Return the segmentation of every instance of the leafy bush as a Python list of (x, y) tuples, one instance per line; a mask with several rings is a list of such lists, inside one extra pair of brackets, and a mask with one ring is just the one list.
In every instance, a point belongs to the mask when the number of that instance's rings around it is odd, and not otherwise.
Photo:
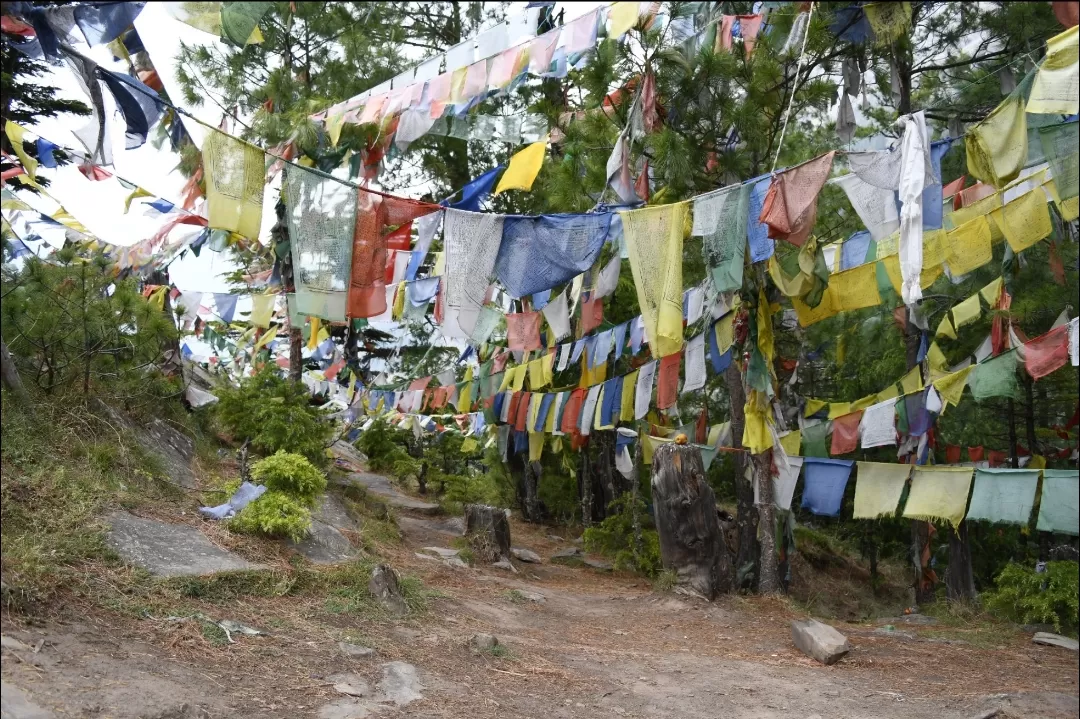
[(249, 441), (257, 452), (268, 455), (281, 451), (302, 455), (318, 467), (326, 463), (325, 450), (333, 429), (308, 402), (308, 390), (301, 384), (288, 381), (280, 377), (268, 366), (251, 377), (242, 380), (238, 388), (221, 389), (216, 407), (218, 421), (239, 441)]
[(368, 467), (373, 471), (379, 472), (392, 471), (397, 463), (413, 461), (401, 444), (405, 442), (404, 432), (388, 425), (384, 419), (378, 417), (367, 430), (363, 431), (357, 442), (357, 447), (364, 453), (368, 460)]
[[(611, 514), (598, 525), (586, 529), (584, 533), (585, 549), (612, 557), (615, 569), (629, 569), (654, 578), (661, 572), (662, 568), (658, 534), (654, 529), (642, 528), (642, 545), (640, 553), (636, 552), (633, 529), (633, 498), (629, 495), (624, 495), (612, 501), (609, 507)], [(639, 496), (637, 502), (637, 509), (640, 520), (643, 524), (647, 519), (646, 506)]]
[(252, 534), (262, 534), (275, 537), (286, 537), (298, 541), (304, 538), (310, 530), (311, 522), (311, 512), (302, 502), (281, 491), (268, 490), (260, 497), (246, 506), (243, 510), (229, 521), (229, 528), (238, 532)]
[(1057, 632), (1065, 631), (1075, 636), (1077, 632), (1080, 609), (1080, 573), (1076, 561), (1047, 562), (1045, 573), (1036, 573), (1033, 569), (1014, 563), (1007, 565), (997, 578), (997, 590), (983, 594), (983, 604), (992, 612), (1013, 621), (1024, 624), (1043, 623), (1053, 624)]
[(315, 500), (325, 491), (327, 483), (325, 475), (302, 455), (280, 451), (255, 463), (252, 468), (252, 477), (267, 486), (268, 491), (285, 493), (294, 499), (308, 506), (314, 506)]

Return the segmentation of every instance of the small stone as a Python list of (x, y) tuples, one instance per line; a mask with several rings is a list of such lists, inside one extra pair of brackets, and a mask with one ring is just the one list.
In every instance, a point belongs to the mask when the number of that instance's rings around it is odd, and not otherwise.
[(791, 625), (793, 641), (800, 651), (826, 665), (831, 665), (847, 654), (851, 648), (846, 637), (830, 626), (812, 619), (793, 621)]
[(561, 536), (550, 534), (545, 536), (547, 539), (554, 542), (561, 542), (565, 541)]
[(382, 564), (376, 566), (372, 571), (372, 575), (368, 587), (370, 593), (390, 612), (401, 615), (408, 613), (408, 607), (401, 593), (397, 573), (388, 565)]
[(511, 551), (514, 557), (520, 561), (527, 563), (541, 563), (542, 559), (537, 553), (525, 548), (512, 548)]
[(481, 651), (490, 651), (499, 645), (498, 638), (493, 635), (484, 633), (477, 633), (472, 636), (470, 640), (470, 645), (474, 648)]
[(569, 547), (558, 551), (551, 555), (551, 561), (556, 562), (565, 562), (577, 560), (579, 561), (583, 558), (583, 554), (582, 550), (576, 547)]
[(453, 556), (455, 557), (450, 557), (444, 560), (444, 564), (451, 567), (455, 568), (464, 569), (468, 569), (469, 565), (457, 556)]
[(495, 562), (490, 565), (494, 568), (497, 568), (509, 571), (512, 573), (517, 574), (518, 570), (514, 567), (510, 561), (506, 559), (502, 559), (499, 561)]
[(371, 648), (342, 641), (337, 644), (342, 652), (347, 656), (355, 658), (369, 658), (376, 655), (376, 651)]
[(529, 601), (537, 603), (546, 603), (546, 597), (540, 593), (522, 590), (518, 590), (520, 596)]
[(459, 550), (440, 547), (429, 546), (431, 547), (423, 547), (424, 552), (438, 556), (445, 559), (459, 556)]
[(1033, 642), (1038, 644), (1054, 646), (1060, 647), (1075, 652), (1080, 651), (1080, 643), (1076, 640), (1056, 634), (1047, 632), (1037, 632), (1033, 637)]
[(18, 651), (30, 651), (32, 647), (15, 638), (7, 635), (0, 635), (0, 646), (4, 649)]
[(400, 707), (423, 698), (421, 691), (423, 687), (420, 683), (416, 667), (411, 664), (400, 661), (386, 663), (382, 665), (382, 678), (378, 683), (378, 692), (375, 698), (380, 702), (392, 702)]
[(587, 566), (602, 571), (612, 571), (613, 565), (607, 561), (590, 558), (584, 558), (583, 563)]
[(353, 697), (362, 697), (370, 695), (370, 688), (367, 682), (363, 678), (356, 674), (349, 673), (347, 674), (338, 674), (327, 677), (327, 681), (334, 683), (333, 688), (338, 692), (345, 695)]

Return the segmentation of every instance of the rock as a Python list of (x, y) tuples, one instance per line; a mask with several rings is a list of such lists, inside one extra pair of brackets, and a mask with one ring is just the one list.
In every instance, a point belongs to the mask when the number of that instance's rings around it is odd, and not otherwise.
[(357, 529), (357, 523), (349, 514), (342, 502), (335, 494), (325, 493), (319, 500), (318, 504), (312, 515), (314, 519), (329, 525), (337, 529), (342, 529), (354, 531)]
[(342, 698), (320, 707), (317, 714), (318, 719), (365, 719), (373, 715), (369, 704), (349, 698)]
[(550, 534), (546, 537), (553, 542), (565, 542), (566, 540), (556, 534)]
[(344, 440), (337, 440), (330, 448), (330, 452), (337, 463), (349, 470), (356, 472), (363, 471), (366, 462), (366, 458), (360, 451)]
[(546, 597), (540, 593), (522, 590), (517, 590), (520, 596), (529, 601), (536, 603), (546, 603)]
[(440, 557), (446, 559), (459, 556), (459, 550), (440, 547), (424, 547), (423, 551)]
[(520, 561), (527, 563), (534, 563), (538, 564), (542, 562), (541, 558), (537, 553), (525, 548), (512, 548), (511, 552), (514, 557)]
[(576, 547), (569, 547), (558, 551), (551, 556), (551, 562), (562, 562), (564, 563), (576, 560), (581, 561), (584, 557), (582, 550)]
[(400, 707), (423, 698), (421, 691), (423, 687), (419, 680), (417, 670), (414, 665), (400, 661), (386, 663), (382, 665), (382, 676), (377, 686), (378, 690), (375, 699), (380, 702), (392, 702)]
[(1076, 640), (1056, 634), (1047, 632), (1037, 632), (1033, 637), (1032, 641), (1038, 644), (1056, 646), (1075, 652), (1080, 651), (1080, 643)]
[(186, 525), (168, 524), (154, 520), (140, 518), (122, 511), (109, 516), (111, 527), (107, 540), (110, 546), (127, 562), (141, 567), (158, 576), (168, 577), (210, 574), (220, 572), (265, 569), (262, 565), (252, 564), (238, 556), (214, 545), (196, 528)]
[(888, 636), (912, 640), (917, 639), (916, 635), (910, 632), (899, 631), (892, 625), (885, 625), (885, 626), (874, 629), (873, 634)]
[(938, 623), (937, 619), (933, 617), (917, 613), (914, 613), (905, 615), (878, 620), (878, 624), (902, 624), (922, 626), (934, 625)]
[(355, 556), (356, 551), (352, 544), (336, 527), (313, 518), (310, 531), (307, 537), (298, 543), (288, 539), (287, 544), (312, 562), (318, 564), (332, 564), (349, 560)]
[(846, 637), (830, 626), (812, 619), (793, 621), (791, 625), (793, 641), (800, 651), (826, 665), (831, 665), (847, 654), (851, 648)]
[(514, 574), (518, 574), (518, 571), (512, 564), (508, 559), (502, 559), (498, 561), (491, 564), (492, 568), (497, 568), (509, 571)]
[(376, 651), (371, 648), (342, 641), (338, 643), (340, 650), (347, 656), (354, 658), (368, 658), (376, 656)]
[(347, 475), (347, 482), (364, 487), (372, 495), (392, 507), (408, 510), (422, 514), (432, 515), (440, 513), (439, 505), (415, 499), (403, 493), (392, 484), (388, 478), (378, 475), (362, 472), (354, 472)]
[(470, 645), (475, 649), (482, 651), (490, 651), (499, 645), (498, 638), (493, 635), (484, 633), (476, 633), (470, 639)]
[(368, 588), (370, 592), (386, 609), (395, 614), (402, 615), (409, 611), (401, 592), (397, 574), (390, 565), (380, 564), (373, 569)]
[(582, 560), (585, 565), (598, 570), (605, 571), (613, 571), (613, 565), (606, 561), (587, 557)]
[(444, 559), (443, 563), (451, 567), (461, 569), (468, 569), (469, 565), (457, 556)]
[(231, 635), (236, 634), (251, 636), (264, 636), (265, 632), (234, 620), (224, 619), (216, 623), (219, 627), (225, 631), (229, 635), (231, 641)]
[(0, 716), (6, 719), (54, 719), (55, 715), (51, 712), (33, 703), (24, 691), (14, 685), (5, 681), (0, 683)]
[(353, 697), (360, 697), (369, 696), (371, 692), (370, 687), (366, 680), (354, 673), (329, 675), (326, 680), (333, 683), (333, 688), (338, 692), (345, 695)]
[(127, 415), (112, 408), (97, 398), (91, 398), (88, 405), (92, 411), (109, 419), (112, 423), (127, 428), (146, 452), (159, 459), (170, 481), (185, 488), (192, 489), (197, 488), (198, 480), (191, 467), (194, 456), (194, 440), (162, 420), (154, 418), (147, 422), (137, 422)]
[(7, 650), (20, 651), (31, 651), (32, 647), (13, 637), (6, 635), (0, 635), (0, 647)]

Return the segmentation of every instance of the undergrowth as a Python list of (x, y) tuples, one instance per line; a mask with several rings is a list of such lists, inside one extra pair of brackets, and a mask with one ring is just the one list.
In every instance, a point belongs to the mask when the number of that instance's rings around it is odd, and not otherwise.
[(983, 604), (994, 614), (1021, 624), (1051, 623), (1057, 632), (1064, 632), (1076, 637), (1080, 610), (1080, 573), (1077, 562), (1067, 561), (1047, 562), (1045, 572), (1039, 574), (1033, 569), (1014, 563), (1007, 565), (997, 578), (995, 590), (985, 593), (982, 597)]

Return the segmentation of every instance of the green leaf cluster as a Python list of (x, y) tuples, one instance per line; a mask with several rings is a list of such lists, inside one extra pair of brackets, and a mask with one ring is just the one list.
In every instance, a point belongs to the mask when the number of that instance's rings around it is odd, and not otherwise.
[(1057, 632), (1066, 632), (1074, 636), (1077, 632), (1080, 609), (1080, 577), (1076, 561), (1053, 561), (1047, 563), (1045, 573), (1038, 573), (1024, 565), (1009, 563), (997, 578), (996, 589), (983, 595), (982, 602), (987, 609), (1010, 620), (1025, 624), (1044, 623), (1052, 624)]

